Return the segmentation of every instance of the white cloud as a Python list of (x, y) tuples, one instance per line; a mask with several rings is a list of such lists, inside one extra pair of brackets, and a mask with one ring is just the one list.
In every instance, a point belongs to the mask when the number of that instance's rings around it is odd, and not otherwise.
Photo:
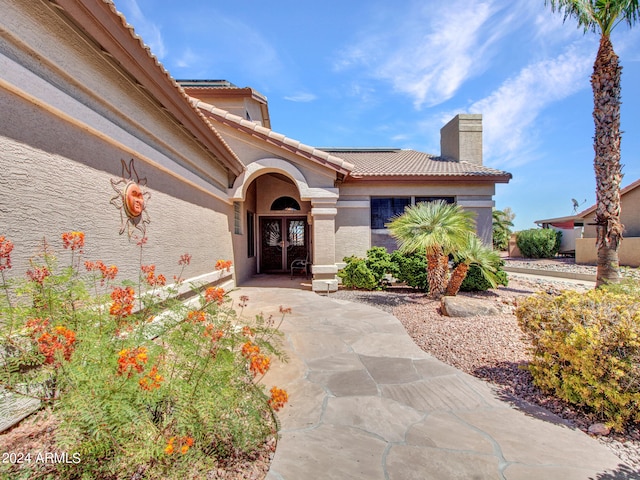
[(391, 84), (394, 90), (412, 98), (415, 107), (438, 105), (453, 97), (467, 80), (484, 72), (488, 67), (498, 41), (510, 32), (514, 31), (533, 13), (527, 2), (521, 2), (505, 7), (503, 3), (490, 0), (475, 2), (457, 0), (446, 2), (415, 2), (400, 15), (388, 16), (359, 35), (359, 39), (339, 55), (333, 67), (338, 71), (358, 66), (371, 76)]
[(196, 64), (201, 60), (201, 56), (196, 53), (188, 46), (182, 53), (179, 58), (175, 59), (175, 65), (180, 68), (188, 68)]
[(311, 102), (317, 99), (317, 97), (315, 94), (303, 92), (300, 92), (293, 95), (283, 97), (287, 100), (294, 102), (304, 103)]
[(591, 48), (579, 48), (574, 45), (555, 58), (542, 60), (525, 67), (516, 75), (508, 79), (489, 96), (472, 104), (468, 110), (472, 113), (483, 113), (483, 123), (485, 156), (492, 159), (502, 167), (520, 165), (532, 159), (527, 157), (533, 154), (535, 137), (538, 133), (535, 128), (538, 117), (547, 108), (582, 89), (589, 87), (589, 76), (595, 53)]
[(141, 37), (145, 44), (149, 46), (153, 54), (159, 59), (163, 59), (167, 52), (160, 29), (158, 26), (145, 17), (136, 0), (122, 0), (122, 4), (118, 4), (125, 7), (125, 16), (130, 24), (134, 25), (136, 33)]

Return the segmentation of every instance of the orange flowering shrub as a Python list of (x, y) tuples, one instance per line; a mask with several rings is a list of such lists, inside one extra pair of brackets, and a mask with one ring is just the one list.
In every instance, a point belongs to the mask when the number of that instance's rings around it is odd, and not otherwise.
[[(193, 287), (197, 294), (185, 304), (172, 284), (158, 292), (155, 287), (167, 284), (152, 263), (142, 265), (136, 287), (126, 284), (114, 285), (119, 267), (84, 259), (85, 233), (72, 231), (62, 234), (62, 248), (72, 251), (69, 267), (59, 267), (50, 247), (44, 241), (38, 265), (33, 262), (21, 284), (20, 296), (14, 295), (4, 274), (10, 267), (14, 244), (0, 235), (0, 294), (0, 319), (0, 350), (9, 368), (0, 368), (0, 386), (10, 386), (12, 392), (39, 399), (43, 404), (53, 405), (59, 424), (55, 439), (70, 452), (83, 451), (81, 464), (53, 466), (55, 478), (103, 478), (105, 473), (118, 472), (118, 478), (133, 478), (142, 467), (146, 478), (166, 478), (188, 465), (206, 474), (214, 470), (226, 454), (252, 453), (277, 431), (269, 410), (280, 410), (288, 398), (285, 391), (273, 388), (270, 394), (258, 381), (269, 369), (272, 359), (267, 354), (283, 358), (276, 343), (278, 333), (271, 318), (246, 321), (231, 306), (222, 287)], [(192, 258), (186, 252), (178, 260), (179, 283)], [(232, 262), (222, 260), (216, 263), (217, 270), (230, 270)], [(20, 473), (20, 478), (40, 474), (33, 469)], [(140, 259), (148, 239), (139, 240)], [(242, 295), (239, 304), (243, 309), (250, 299)], [(290, 309), (280, 307), (283, 317)], [(0, 463), (0, 478), (5, 473)], [(157, 439), (152, 446), (147, 439)]]
[(183, 437), (171, 437), (168, 442), (164, 450), (167, 455), (171, 455), (177, 450), (183, 455), (187, 453), (190, 448), (194, 446), (194, 439), (191, 437), (185, 436)]
[(132, 287), (127, 287), (123, 288), (119, 287), (114, 287), (111, 296), (113, 302), (110, 308), (110, 314), (114, 316), (123, 318), (131, 315), (134, 306), (135, 296), (135, 292)]
[(132, 349), (124, 349), (118, 353), (118, 364), (117, 375), (125, 375), (129, 378), (133, 373), (134, 369), (137, 373), (142, 373), (148, 358), (147, 353), (147, 348), (143, 347), (139, 347)]
[(230, 269), (233, 263), (231, 260), (219, 260), (216, 262), (215, 269), (218, 270), (225, 270), (230, 273)]
[(37, 341), (39, 350), (45, 357), (45, 363), (60, 367), (60, 362), (57, 358), (59, 353), (65, 360), (69, 361), (74, 350), (74, 345), (76, 341), (76, 333), (62, 326), (55, 326), (52, 330), (43, 332)]
[(14, 247), (13, 243), (9, 240), (3, 235), (0, 238), (0, 271), (11, 268), (11, 260), (10, 255)]
[(101, 271), (101, 283), (103, 286), (106, 280), (114, 280), (118, 272), (118, 269), (116, 265), (112, 265), (107, 267), (101, 260), (95, 261), (97, 262), (85, 261), (84, 265), (87, 271)]
[(161, 384), (164, 380), (164, 377), (159, 374), (158, 371), (157, 366), (154, 365), (149, 373), (145, 374), (145, 376), (139, 380), (140, 387), (144, 390), (150, 391), (155, 389), (160, 388)]
[(145, 281), (151, 286), (162, 286), (166, 285), (166, 280), (165, 276), (161, 274), (157, 276), (155, 274), (155, 265), (147, 265), (149, 266), (142, 265), (141, 268), (142, 271), (145, 275)]
[(224, 289), (217, 287), (210, 287), (206, 289), (204, 296), (207, 303), (216, 303), (221, 306), (224, 301)]
[(83, 232), (75, 231), (70, 232), (66, 232), (62, 234), (62, 238), (63, 244), (64, 249), (70, 249), (73, 251), (77, 250), (81, 251), (85, 244), (85, 235)]
[(287, 403), (288, 399), (288, 395), (286, 391), (278, 388), (274, 386), (270, 389), (271, 396), (268, 402), (271, 407), (276, 411), (278, 411)]
[(206, 320), (206, 313), (202, 311), (189, 311), (187, 315), (187, 321), (192, 322), (205, 322)]

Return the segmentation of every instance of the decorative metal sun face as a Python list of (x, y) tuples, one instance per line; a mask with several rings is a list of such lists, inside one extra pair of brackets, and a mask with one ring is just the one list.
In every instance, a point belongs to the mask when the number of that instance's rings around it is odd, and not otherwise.
[[(134, 160), (130, 160), (128, 166), (124, 159), (122, 159), (122, 178), (117, 180), (111, 179), (111, 184), (116, 193), (111, 199), (110, 203), (120, 211), (121, 219), (120, 235), (126, 230), (130, 239), (133, 237), (138, 240), (146, 239), (146, 226), (150, 221), (146, 206), (151, 194), (144, 188), (147, 182), (146, 177), (141, 179), (135, 169)], [(141, 233), (142, 237), (140, 239), (134, 234), (135, 228)]]

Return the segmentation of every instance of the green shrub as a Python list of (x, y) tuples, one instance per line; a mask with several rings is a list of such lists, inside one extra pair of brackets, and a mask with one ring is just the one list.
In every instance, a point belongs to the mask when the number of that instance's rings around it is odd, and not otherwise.
[(391, 255), (392, 262), (397, 265), (397, 270), (394, 275), (399, 281), (403, 282), (412, 287), (422, 290), (426, 292), (429, 288), (427, 272), (427, 265), (426, 256), (422, 253), (416, 252), (412, 254), (404, 254), (399, 251), (394, 251)]
[[(471, 264), (469, 269), (465, 278), (460, 288), (461, 291), (485, 291), (494, 288), (482, 274), (480, 269), (476, 264)], [(499, 268), (496, 273), (496, 277), (498, 285), (508, 286), (508, 280), (507, 273), (501, 268)], [(502, 261), (500, 266), (505, 265)]]
[(378, 282), (371, 270), (367, 267), (366, 260), (358, 257), (351, 256), (343, 259), (347, 264), (344, 268), (339, 271), (338, 275), (342, 281), (343, 285), (348, 288), (355, 288), (368, 290), (372, 290), (378, 288)]
[(393, 261), (391, 256), (384, 247), (373, 247), (367, 251), (367, 256), (365, 261), (367, 266), (374, 276), (378, 286), (383, 287), (385, 286), (386, 276), (388, 274), (395, 275), (398, 270), (398, 265)]
[(529, 367), (536, 385), (568, 402), (590, 408), (615, 429), (621, 430), (626, 422), (640, 422), (640, 304), (637, 294), (615, 293), (604, 288), (582, 293), (568, 291), (558, 296), (540, 293), (528, 298), (516, 311), (520, 327), (524, 331), (532, 345), (533, 359)]
[(552, 229), (529, 229), (517, 233), (516, 238), (516, 243), (523, 256), (527, 258), (553, 258), (559, 251), (562, 233)]

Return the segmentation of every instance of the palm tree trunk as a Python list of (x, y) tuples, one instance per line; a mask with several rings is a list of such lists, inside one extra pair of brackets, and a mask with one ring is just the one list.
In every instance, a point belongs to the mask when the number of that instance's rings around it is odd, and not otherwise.
[(596, 179), (596, 209), (595, 218), (598, 255), (596, 287), (609, 283), (616, 283), (620, 280), (618, 250), (624, 228), (620, 221), (620, 184), (622, 178), (620, 160), (620, 111), (621, 71), (618, 58), (608, 35), (602, 35), (591, 79), (594, 99), (593, 115), (595, 126), (594, 148), (595, 152), (594, 166)]
[(455, 296), (459, 291), (460, 287), (467, 275), (469, 269), (469, 265), (463, 262), (457, 265), (454, 270), (448, 283), (445, 295), (450, 296)]
[(447, 284), (448, 264), (448, 259), (441, 250), (427, 250), (426, 256), (427, 258), (427, 278), (429, 285), (429, 297), (438, 298), (444, 293)]

